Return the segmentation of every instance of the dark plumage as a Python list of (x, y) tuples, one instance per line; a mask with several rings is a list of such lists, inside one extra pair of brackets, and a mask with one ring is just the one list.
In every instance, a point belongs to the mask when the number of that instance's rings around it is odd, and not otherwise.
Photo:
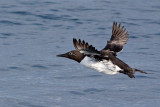
[(102, 51), (105, 51), (103, 52), (108, 51), (112, 51), (116, 56), (116, 53), (121, 51), (122, 50), (124, 45), (127, 43), (128, 39), (128, 30), (127, 32), (123, 25), (122, 28), (120, 24), (118, 26), (116, 21), (115, 23), (114, 21), (112, 31), (112, 35), (110, 41), (108, 41), (106, 46), (105, 47)]
[[(135, 78), (134, 75), (135, 71), (136, 71), (147, 74), (146, 73), (146, 72), (136, 69), (131, 68), (131, 67), (118, 58), (116, 57), (118, 52), (120, 52), (123, 48), (123, 46), (127, 43), (128, 39), (128, 33), (124, 27), (125, 26), (120, 27), (122, 26), (116, 22), (114, 22), (113, 25), (112, 31), (112, 35), (110, 41), (108, 41), (105, 47), (105, 48), (100, 51), (99, 51), (94, 47), (83, 40), (82, 42), (79, 38), (78, 42), (74, 37), (73, 39), (73, 43), (76, 50), (71, 51), (64, 54), (57, 55), (57, 56), (62, 57), (64, 57), (72, 59), (80, 63), (85, 57), (89, 57), (89, 58), (93, 59), (93, 61), (101, 62), (104, 66), (106, 64), (107, 69), (109, 69), (110, 71), (110, 68), (107, 68), (111, 66), (111, 70), (111, 71), (118, 70), (119, 73), (122, 73), (127, 75), (131, 78)], [(95, 66), (91, 66), (91, 67), (96, 69)], [(102, 71), (106, 72), (105, 70)], [(110, 64), (112, 65), (109, 65)], [(97, 69), (98, 71), (98, 68)]]

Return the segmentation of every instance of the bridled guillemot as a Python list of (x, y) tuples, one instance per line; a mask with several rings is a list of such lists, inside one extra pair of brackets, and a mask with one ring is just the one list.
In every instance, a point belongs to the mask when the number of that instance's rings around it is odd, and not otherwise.
[(128, 30), (127, 32), (123, 25), (121, 28), (121, 25), (116, 22), (113, 22), (112, 35), (110, 41), (107, 41), (105, 48), (100, 51), (99, 51), (94, 47), (83, 40), (82, 42), (79, 38), (78, 42), (74, 37), (73, 39), (73, 43), (76, 50), (73, 50), (64, 54), (60, 54), (56, 56), (61, 57), (65, 57), (76, 61), (86, 66), (94, 69), (98, 71), (103, 73), (112, 75), (115, 74), (122, 73), (127, 75), (131, 78), (135, 78), (134, 74), (136, 71), (139, 72), (147, 74), (147, 73), (141, 70), (132, 68), (128, 65), (118, 58), (116, 57), (118, 52), (120, 52), (123, 48), (123, 46), (127, 43), (128, 39)]

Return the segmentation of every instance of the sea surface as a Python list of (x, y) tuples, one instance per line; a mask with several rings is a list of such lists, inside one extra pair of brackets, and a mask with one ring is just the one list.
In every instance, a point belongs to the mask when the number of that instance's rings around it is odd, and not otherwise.
[[(1, 0), (0, 5), (0, 107), (160, 107), (160, 0), (155, 0), (151, 1), (147, 0), (96, 0)], [(132, 79), (127, 76), (122, 74), (114, 75), (106, 75), (85, 67), (72, 60), (56, 57), (57, 54), (61, 54), (74, 49), (72, 41), (73, 38), (81, 39), (86, 41), (94, 46), (99, 50), (104, 48), (108, 39), (110, 39), (113, 21), (120, 23), (126, 28), (129, 33), (129, 40), (122, 51), (118, 55), (119, 58), (134, 68), (142, 69), (149, 74), (135, 73), (135, 79)]]

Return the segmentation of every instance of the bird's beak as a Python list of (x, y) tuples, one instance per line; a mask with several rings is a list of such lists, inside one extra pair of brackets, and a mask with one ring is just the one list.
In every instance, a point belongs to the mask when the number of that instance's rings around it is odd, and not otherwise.
[(55, 55), (58, 57), (67, 57), (67, 54), (58, 54), (60, 55)]

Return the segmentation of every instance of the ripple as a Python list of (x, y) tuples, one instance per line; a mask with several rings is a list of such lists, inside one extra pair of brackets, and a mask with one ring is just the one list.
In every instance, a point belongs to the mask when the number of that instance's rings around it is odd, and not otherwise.
[(42, 2), (46, 4), (52, 4), (50, 5), (55, 4), (60, 4), (58, 2), (48, 1), (44, 1), (46, 2)]
[(151, 19), (140, 19), (128, 18), (128, 20), (137, 21), (151, 21)]
[(9, 37), (3, 37), (5, 36), (1, 37), (0, 38), (3, 39), (7, 39)]
[(50, 9), (50, 11), (56, 12), (60, 11), (57, 9)]
[(147, 50), (151, 48), (149, 48), (140, 48), (138, 49)]
[(85, 95), (85, 94), (80, 92), (74, 91), (68, 91), (72, 94), (77, 95)]
[(1, 37), (0, 38), (5, 39), (7, 39), (9, 37), (15, 35), (11, 33), (1, 33)]
[(121, 15), (121, 13), (120, 12), (116, 12), (113, 14), (117, 15)]
[(64, 65), (56, 64), (52, 64), (54, 65), (47, 65), (49, 66), (56, 67), (60, 67)]
[(151, 38), (151, 36), (147, 35), (138, 35), (145, 38)]
[(149, 55), (153, 56), (156, 55), (152, 53), (140, 52), (134, 52), (134, 53), (142, 55)]
[(135, 39), (139, 37), (136, 36), (129, 36), (129, 38)]
[(60, 20), (61, 18), (61, 17), (51, 14), (46, 14), (44, 15), (35, 15), (38, 17), (44, 19), (49, 19)]
[(87, 89), (86, 89), (82, 92), (89, 93), (102, 92), (106, 90), (102, 90), (94, 88), (89, 88)]
[(143, 76), (145, 75), (141, 76), (143, 75), (136, 75), (135, 78), (139, 78), (144, 79), (142, 78), (151, 79), (157, 79), (155, 77)]
[(102, 75), (90, 75), (87, 77), (94, 77), (92, 78), (104, 76)]
[(149, 9), (141, 9), (138, 11), (145, 12), (149, 12), (147, 13), (152, 12), (159, 12), (159, 10), (155, 10), (151, 9), (153, 10)]
[(18, 52), (17, 56), (21, 56), (25, 54), (19, 53)]
[(80, 21), (76, 22), (76, 24), (83, 24), (83, 22), (78, 22)]
[(10, 33), (1, 33), (1, 35), (8, 36), (12, 36), (14, 34)]
[(44, 24), (37, 23), (33, 23), (30, 25), (35, 25), (42, 26)]
[(27, 2), (29, 1), (21, 1), (20, 4), (24, 5), (28, 6), (27, 5), (31, 6), (37, 4), (37, 2), (33, 1)]
[(158, 33), (152, 34), (155, 35), (160, 36), (160, 32)]
[(0, 20), (0, 24), (13, 25), (23, 25), (23, 24), (15, 21), (13, 22), (14, 21), (4, 20)]
[(160, 6), (152, 6), (152, 8), (160, 9)]
[(15, 70), (25, 70), (23, 68), (15, 66), (10, 66), (12, 67), (8, 67), (8, 69)]
[(97, 10), (101, 11), (99, 10), (105, 10), (101, 8), (86, 8), (82, 6), (81, 6), (77, 8), (68, 9), (64, 8), (62, 8), (68, 11), (74, 12), (87, 11), (99, 11)]
[(160, 22), (158, 21), (150, 21), (145, 23), (153, 24), (157, 24), (160, 25)]
[(75, 27), (71, 26), (67, 26), (66, 29), (73, 29)]
[(97, 28), (97, 29), (101, 30), (105, 30), (107, 28), (101, 27)]
[(80, 19), (74, 18), (70, 20), (74, 21), (78, 21)]
[(34, 15), (32, 13), (25, 11), (14, 11), (16, 12), (11, 12), (9, 13), (20, 15)]
[(64, 25), (59, 25), (61, 24), (57, 25), (53, 25), (53, 27), (62, 27)]
[(34, 65), (33, 65), (30, 67), (37, 68), (44, 69), (48, 69), (48, 67), (38, 64)]

